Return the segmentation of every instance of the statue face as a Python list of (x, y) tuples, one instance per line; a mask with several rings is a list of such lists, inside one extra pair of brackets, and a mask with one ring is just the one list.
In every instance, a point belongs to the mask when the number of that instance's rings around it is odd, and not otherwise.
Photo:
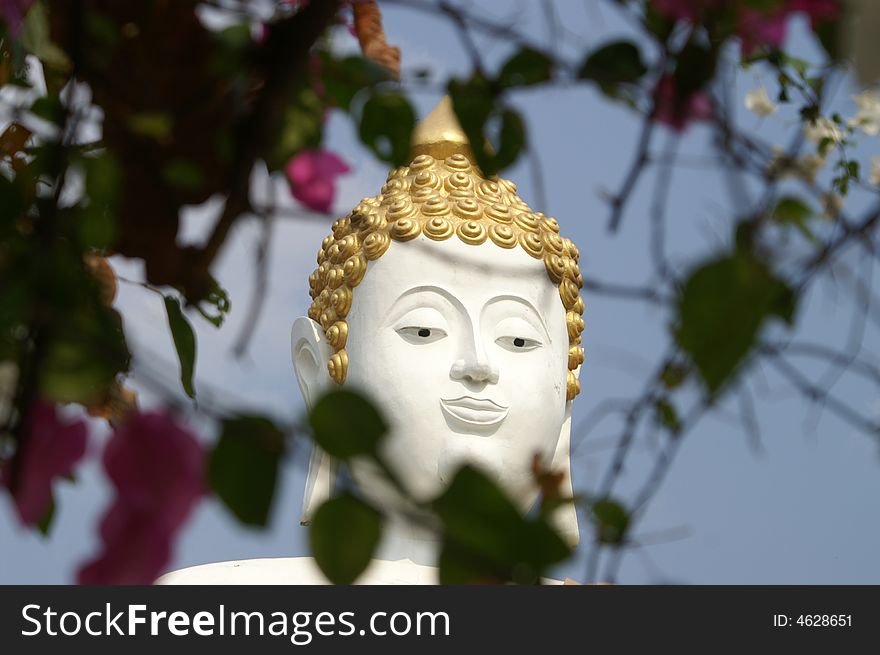
[[(471, 462), (484, 468), (526, 507), (537, 497), (530, 471), (533, 455), (540, 452), (547, 463), (553, 455), (566, 414), (566, 387), (569, 340), (558, 286), (549, 279), (543, 263), (519, 249), (504, 249), (488, 242), (475, 246), (453, 239), (437, 243), (422, 236), (405, 243), (392, 243), (387, 253), (372, 263), (357, 290), (348, 317), (348, 385), (364, 390), (383, 408), (392, 426), (383, 454), (417, 498), (426, 499), (439, 493), (462, 463)], [(354, 464), (352, 473), (363, 492), (381, 504), (394, 503), (393, 497), (369, 466)]]

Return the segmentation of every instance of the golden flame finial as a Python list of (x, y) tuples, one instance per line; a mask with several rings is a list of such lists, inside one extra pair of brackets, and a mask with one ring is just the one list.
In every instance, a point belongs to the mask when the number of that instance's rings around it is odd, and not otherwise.
[(445, 96), (412, 132), (412, 158), (409, 164), (391, 170), (378, 196), (364, 198), (349, 214), (333, 223), (332, 234), (325, 238), (317, 257), (318, 266), (309, 278), (310, 295), (313, 301), (308, 314), (310, 318), (320, 324), (333, 351), (328, 363), (329, 376), (340, 385), (345, 381), (348, 367), (348, 314), (353, 302), (353, 292), (365, 275), (369, 263), (383, 256), (393, 242), (406, 242), (422, 236), (434, 242), (456, 238), (469, 245), (479, 245), (487, 241), (506, 249), (520, 248), (533, 258), (542, 260), (552, 282), (557, 285), (564, 309), (569, 340), (567, 399), (572, 400), (580, 390), (576, 372), (584, 359), (582, 343), (584, 302), (579, 293), (584, 281), (578, 265), (579, 253), (572, 241), (561, 236), (558, 221), (539, 212), (534, 212), (517, 194), (517, 187), (512, 181), (496, 177), (485, 179), (474, 161), (468, 140), (454, 112), (451, 99)]
[(424, 154), (429, 155), (440, 161), (454, 154), (463, 154), (473, 163), (474, 159), (469, 142), (455, 114), (450, 96), (444, 96), (425, 118), (415, 127), (412, 133), (412, 158)]

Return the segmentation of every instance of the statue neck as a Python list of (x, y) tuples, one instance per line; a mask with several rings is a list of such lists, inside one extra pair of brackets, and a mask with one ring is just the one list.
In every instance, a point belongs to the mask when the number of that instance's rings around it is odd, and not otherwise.
[(389, 513), (385, 518), (382, 539), (375, 555), (375, 559), (392, 561), (404, 559), (408, 559), (417, 564), (428, 566), (436, 566), (440, 548), (439, 535), (425, 526), (419, 525), (397, 513)]

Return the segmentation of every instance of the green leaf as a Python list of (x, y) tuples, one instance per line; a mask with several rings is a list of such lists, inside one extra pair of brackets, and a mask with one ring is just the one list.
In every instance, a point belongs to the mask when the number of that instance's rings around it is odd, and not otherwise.
[(494, 167), (498, 170), (504, 169), (514, 163), (524, 148), (526, 136), (525, 125), (520, 114), (512, 109), (504, 109), (500, 115), (500, 123), (499, 138), (494, 159)]
[(183, 159), (177, 158), (169, 161), (162, 167), (162, 177), (170, 186), (186, 190), (192, 190), (199, 189), (205, 182), (203, 173), (197, 165), (190, 161)]
[(778, 201), (773, 211), (773, 219), (778, 222), (796, 224), (806, 222), (813, 214), (813, 210), (799, 198), (791, 196), (786, 196)]
[(315, 441), (326, 452), (332, 456), (344, 460), (361, 455), (374, 455), (382, 438), (388, 430), (388, 425), (376, 407), (362, 395), (348, 390), (341, 389), (329, 392), (319, 399), (309, 414), (309, 421)]
[(692, 39), (683, 49), (678, 56), (674, 73), (676, 92), (679, 98), (686, 98), (696, 91), (703, 89), (714, 76), (717, 64), (718, 56), (717, 50), (711, 49)]
[(258, 416), (242, 415), (223, 421), (219, 439), (211, 453), (208, 463), (208, 481), (211, 488), (232, 513), (244, 524), (263, 527), (267, 524), (275, 492), (280, 460), (285, 451), (284, 434), (271, 420)]
[(571, 552), (543, 515), (532, 519), (524, 517), (502, 491), (482, 472), (470, 466), (464, 466), (456, 474), (449, 486), (431, 505), (442, 522), (444, 533), (444, 546), (439, 563), (441, 584), (460, 584), (490, 581), (511, 581), (529, 584), (537, 583), (548, 567), (565, 559)]
[(830, 20), (818, 23), (814, 28), (815, 33), (832, 62), (838, 61), (843, 57), (841, 37), (841, 20)]
[(667, 364), (660, 373), (660, 379), (665, 388), (671, 390), (681, 386), (686, 379), (689, 373), (688, 368), (680, 365), (672, 364)]
[(497, 105), (498, 98), (492, 85), (484, 78), (477, 75), (466, 81), (450, 80), (448, 87), (454, 110), (471, 145), (477, 164), (485, 176), (489, 177), (514, 163), (524, 149), (526, 137), (524, 124), (520, 115), (513, 110)]
[(401, 93), (386, 91), (375, 91), (366, 102), (360, 111), (359, 135), (362, 142), (370, 148), (378, 157), (394, 166), (400, 166), (406, 164), (409, 158), (411, 133), (416, 121), (415, 114), (408, 100)]
[(216, 46), (208, 63), (208, 73), (219, 78), (240, 83), (249, 75), (255, 58), (252, 51), (255, 46), (252, 34), (251, 21), (246, 20), (230, 25), (221, 30), (210, 32), (215, 41)]
[(18, 187), (13, 181), (7, 180), (5, 176), (0, 175), (0, 235), (4, 238), (17, 234), (16, 224), (24, 209), (24, 203), (21, 192)]
[(781, 53), (782, 61), (793, 68), (801, 79), (805, 79), (810, 65), (806, 60), (783, 53)]
[(109, 16), (97, 11), (86, 11), (84, 15), (84, 25), (86, 34), (89, 41), (90, 57), (98, 56), (111, 57), (121, 38), (118, 27)]
[(846, 172), (852, 180), (858, 180), (860, 176), (860, 162), (853, 160), (851, 160), (846, 162), (844, 166)]
[(281, 170), (290, 158), (304, 149), (317, 148), (321, 143), (323, 136), (323, 127), (325, 115), (325, 105), (311, 87), (306, 85), (301, 85), (294, 98), (285, 108), (282, 126), (276, 143), (267, 159), (267, 164), (270, 170)]
[(785, 196), (777, 202), (772, 212), (772, 219), (779, 224), (792, 226), (799, 230), (804, 236), (812, 241), (816, 241), (816, 237), (810, 229), (809, 224), (810, 220), (815, 217), (815, 212), (802, 200), (793, 196)]
[(241, 54), (252, 46), (253, 42), (251, 24), (249, 20), (244, 22), (231, 25), (223, 29), (213, 33), (221, 47), (241, 56)]
[(173, 118), (170, 114), (162, 112), (142, 112), (144, 113), (131, 114), (127, 119), (127, 125), (130, 131), (139, 135), (148, 137), (160, 142), (165, 142), (171, 138), (173, 129)]
[(478, 147), (485, 142), (484, 127), (493, 112), (496, 99), (495, 90), (488, 80), (478, 73), (469, 79), (464, 81), (453, 79), (448, 84), (448, 92), (452, 100), (454, 111), (476, 154), (485, 149)]
[[(0, 285), (0, 325), (9, 325), (5, 316), (8, 307), (20, 310), (30, 306), (35, 298), (40, 298), (40, 312), (50, 329), (46, 333), (44, 356), (40, 373), (40, 393), (55, 401), (88, 404), (104, 394), (119, 373), (128, 369), (129, 357), (119, 314), (103, 302), (100, 283), (84, 262), (81, 250), (73, 239), (58, 239), (48, 245), (37, 239), (30, 239), (21, 244), (29, 247), (7, 250), (14, 272), (13, 283)], [(10, 316), (13, 326), (21, 323), (21, 314)], [(30, 302), (19, 304), (19, 294), (23, 294)]]
[(50, 504), (36, 525), (37, 529), (43, 537), (48, 537), (56, 515), (56, 511), (57, 507), (54, 495), (50, 498)]
[(182, 312), (179, 300), (170, 296), (163, 296), (169, 325), (180, 365), (180, 378), (185, 393), (191, 398), (195, 398), (195, 391), (193, 383), (193, 378), (196, 355), (196, 341), (192, 326)]
[(748, 8), (763, 12), (768, 12), (777, 10), (784, 6), (786, 0), (744, 0), (743, 4), (747, 6)]
[(644, 27), (651, 33), (655, 35), (660, 43), (666, 41), (675, 28), (676, 20), (669, 18), (666, 14), (658, 12), (652, 3), (647, 3), (645, 10)]
[(203, 318), (215, 326), (219, 328), (225, 319), (231, 308), (231, 305), (227, 291), (221, 287), (215, 279), (211, 278), (212, 285), (205, 299), (196, 304), (195, 308)]
[(590, 506), (592, 516), (596, 524), (598, 541), (604, 544), (618, 546), (623, 544), (630, 524), (630, 515), (622, 504), (612, 498), (604, 498), (594, 502)]
[[(116, 311), (100, 304), (96, 280), (75, 277), (75, 272), (65, 267), (52, 270), (53, 275), (71, 275), (71, 288), (53, 288), (53, 294), (67, 292), (77, 304), (71, 308), (56, 307), (53, 312), (65, 329), (55, 332), (48, 346), (40, 378), (41, 392), (47, 397), (59, 402), (69, 402), (87, 404), (102, 396), (113, 382), (117, 374), (127, 369), (129, 361), (129, 354), (125, 343), (120, 316)], [(88, 300), (82, 298), (82, 291), (72, 288), (76, 285), (90, 286)], [(65, 301), (56, 297), (51, 300), (57, 304)]]
[(86, 248), (104, 250), (112, 247), (116, 234), (115, 208), (118, 200), (118, 192), (121, 182), (119, 168), (111, 153), (104, 153), (98, 156), (84, 158), (86, 194), (87, 200), (79, 215), (78, 232), (81, 244)]
[(805, 123), (815, 124), (817, 120), (821, 117), (820, 108), (818, 105), (808, 105), (802, 107), (799, 112), (801, 121)]
[(553, 72), (553, 62), (546, 54), (528, 47), (524, 47), (508, 59), (501, 68), (496, 81), (499, 87), (504, 88), (530, 86), (542, 83), (551, 79)]
[(644, 75), (647, 70), (637, 46), (629, 41), (616, 41), (600, 47), (588, 54), (578, 73), (578, 78), (597, 82), (606, 93), (614, 95), (619, 84), (634, 84)]
[(80, 342), (65, 336), (51, 341), (45, 364), (45, 368), (40, 380), (42, 393), (59, 402), (88, 404), (100, 396), (102, 391), (107, 388), (114, 379), (116, 370), (100, 357), (96, 358), (93, 348), (86, 347)]
[(691, 357), (710, 395), (715, 395), (730, 378), (752, 349), (761, 328), (768, 319), (776, 315), (791, 324), (796, 300), (795, 293), (785, 282), (774, 275), (765, 263), (748, 253), (739, 252), (704, 263), (692, 271), (683, 286), (678, 305), (678, 318), (674, 333), (677, 342)]
[(335, 584), (351, 584), (356, 580), (369, 564), (381, 536), (381, 515), (373, 508), (348, 492), (326, 502), (320, 506), (313, 517), (310, 533), (311, 549), (316, 562), (328, 579)]
[(38, 0), (31, 5), (24, 20), (20, 37), (20, 42), (23, 47), (38, 58), (45, 65), (59, 71), (66, 71), (70, 69), (70, 61), (64, 51), (51, 41), (49, 18), (45, 7), (42, 1)]
[(354, 97), (360, 92), (374, 87), (380, 83), (390, 81), (391, 77), (388, 70), (365, 57), (353, 56), (338, 60), (325, 53), (321, 65), (322, 81), (326, 97), (337, 107), (345, 111), (350, 111)]
[[(439, 571), (439, 580), (441, 584), (502, 584), (508, 581), (510, 573), (506, 566), (499, 566), (492, 558), (488, 558), (448, 538), (444, 538), (437, 564)], [(536, 579), (532, 571), (532, 579), (525, 584), (533, 583)]]
[(681, 420), (676, 409), (667, 398), (659, 398), (655, 404), (655, 414), (657, 423), (668, 429), (674, 434), (680, 433), (682, 426)]
[(51, 123), (58, 124), (64, 115), (64, 109), (58, 96), (53, 95), (39, 97), (35, 100), (30, 109), (33, 114)]
[(807, 83), (813, 91), (816, 97), (820, 97), (823, 95), (825, 83), (825, 78), (818, 76), (808, 77), (806, 80)]

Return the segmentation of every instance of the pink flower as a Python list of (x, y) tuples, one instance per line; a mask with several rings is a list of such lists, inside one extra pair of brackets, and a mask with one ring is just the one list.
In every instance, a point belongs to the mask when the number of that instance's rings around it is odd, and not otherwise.
[(102, 555), (79, 570), (78, 578), (79, 584), (151, 584), (161, 573), (171, 557), (171, 544), (173, 536), (158, 528), (153, 520), (155, 515), (128, 504), (124, 501), (116, 501), (101, 521), (100, 534), (104, 549)]
[(746, 56), (759, 47), (768, 46), (775, 48), (782, 46), (786, 36), (786, 22), (793, 13), (800, 12), (806, 14), (810, 20), (814, 31), (820, 23), (838, 18), (840, 11), (839, 2), (835, 0), (790, 0), (775, 9), (766, 10), (741, 8), (736, 31), (742, 42), (742, 51)]
[(358, 37), (357, 31), (355, 27), (353, 11), (353, 4), (356, 3), (362, 4), (365, 0), (348, 0), (340, 3), (340, 7), (341, 11), (337, 14), (337, 19), (340, 24), (345, 25), (348, 31), (351, 36)]
[(9, 33), (13, 37), (18, 37), (23, 24), (24, 18), (28, 11), (33, 0), (0, 0), (0, 17), (6, 25)]
[(161, 513), (161, 520), (174, 531), (181, 526), (195, 501), (204, 493), (202, 477), (204, 450), (195, 437), (179, 425), (170, 414), (162, 412), (149, 412), (135, 415), (119, 427), (105, 448), (103, 459), (105, 469), (120, 497), (140, 508)]
[(101, 523), (101, 534), (104, 550), (100, 556), (80, 570), (79, 579), (82, 584), (149, 584), (155, 580), (169, 560), (173, 538), (205, 491), (203, 481), (204, 449), (192, 434), (178, 425), (169, 413), (151, 412), (133, 416), (118, 428), (106, 446), (103, 457), (105, 471), (116, 489), (117, 497)]
[(783, 44), (787, 31), (786, 26), (789, 10), (782, 8), (767, 12), (762, 10), (744, 8), (740, 10), (736, 31), (741, 41), (741, 47), (743, 55), (749, 55), (756, 49), (763, 46), (778, 48)]
[(690, 123), (694, 121), (710, 119), (713, 115), (710, 99), (704, 91), (700, 90), (691, 93), (686, 97), (680, 96), (674, 77), (667, 74), (659, 80), (654, 92), (654, 120), (670, 127), (679, 132), (684, 132)]
[(838, 18), (840, 13), (839, 0), (781, 0), (774, 6), (767, 8), (752, 8), (745, 2), (731, 2), (727, 0), (652, 0), (652, 5), (657, 12), (671, 19), (695, 23), (703, 22), (710, 10), (721, 10), (735, 12), (735, 33), (740, 38), (743, 54), (748, 55), (761, 47), (779, 48), (785, 40), (787, 19), (794, 13), (799, 12), (805, 13), (810, 19), (813, 30), (820, 23)]
[[(44, 401), (37, 401), (31, 408), (24, 426), (25, 441), (19, 456), (14, 499), (19, 518), (23, 525), (36, 525), (44, 517), (52, 503), (52, 483), (56, 478), (72, 474), (75, 465), (85, 454), (88, 438), (87, 427), (83, 421), (65, 423), (60, 420), (56, 406)], [(10, 481), (12, 461), (0, 470), (0, 484), (8, 486)]]
[(261, 45), (265, 43), (269, 34), (270, 26), (264, 23), (254, 23), (251, 28), (251, 34), (254, 41), (257, 45)]
[(335, 179), (338, 175), (349, 172), (349, 168), (338, 156), (331, 152), (323, 150), (304, 150), (289, 160), (285, 168), (285, 172), (289, 181), (292, 195), (309, 209), (327, 214), (331, 208), (335, 193)]
[(756, 48), (767, 46), (777, 48), (782, 46), (786, 36), (788, 19), (793, 13), (800, 12), (805, 13), (810, 19), (814, 31), (820, 23), (838, 18), (840, 8), (837, 0), (790, 0), (775, 9), (765, 10), (744, 8), (740, 9), (736, 31), (741, 40), (742, 53), (749, 56)]
[(669, 18), (676, 20), (680, 20), (697, 23), (701, 21), (705, 12), (711, 9), (717, 8), (722, 0), (653, 0), (652, 5), (657, 12)]
[(810, 19), (813, 29), (815, 29), (819, 23), (837, 19), (840, 13), (840, 4), (838, 0), (790, 0), (790, 12), (804, 12)]

